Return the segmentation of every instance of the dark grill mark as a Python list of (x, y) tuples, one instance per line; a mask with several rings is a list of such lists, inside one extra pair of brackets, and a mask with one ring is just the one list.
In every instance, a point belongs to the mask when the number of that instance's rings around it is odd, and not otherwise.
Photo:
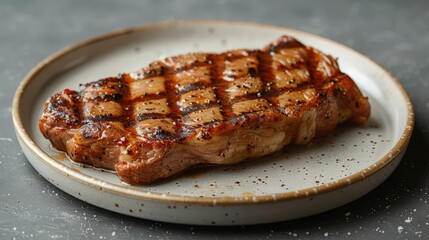
[(217, 106), (220, 106), (216, 103), (209, 103), (211, 104), (207, 104), (202, 106), (190, 106), (181, 111), (181, 114), (184, 115), (188, 115), (190, 113), (200, 110), (209, 108)]
[(83, 119), (83, 123), (98, 122), (105, 122), (109, 121), (114, 122), (124, 122), (124, 118), (122, 117), (114, 116), (111, 114), (108, 114), (104, 115), (96, 115), (84, 120)]
[(201, 82), (196, 82), (198, 83), (189, 84), (179, 88), (176, 92), (177, 94), (181, 94), (192, 91), (202, 89), (209, 87), (208, 86)]
[(167, 115), (161, 114), (140, 114), (136, 117), (135, 121), (137, 122), (149, 119), (156, 119), (163, 118)]
[(88, 99), (95, 102), (102, 101), (108, 102), (109, 101), (113, 101), (117, 102), (121, 101), (123, 97), (121, 93), (120, 95), (119, 93), (117, 94), (104, 94), (97, 96), (92, 97), (94, 98)]
[(170, 108), (170, 114), (168, 115), (175, 123), (175, 128), (176, 134), (181, 128), (181, 116), (178, 105), (177, 104), (177, 96), (175, 86), (173, 79), (175, 73), (174, 69), (165, 67), (162, 67), (160, 75), (165, 77), (165, 81), (164, 82), (165, 84), (166, 96), (169, 108)]
[(211, 76), (212, 85), (216, 86), (215, 92), (217, 99), (217, 101), (221, 108), (221, 112), (225, 120), (229, 120), (232, 115), (231, 104), (227, 92), (226, 93), (227, 83), (223, 79), (224, 62), (225, 58), (223, 54), (217, 55), (210, 55), (208, 60), (212, 62), (212, 66), (210, 70)]
[(129, 99), (126, 101), (123, 102), (129, 104), (130, 104), (134, 102), (138, 102), (148, 100), (155, 100), (159, 99), (166, 98), (166, 94), (165, 93), (161, 93), (159, 94), (145, 94), (141, 96), (139, 96), (133, 99), (134, 100)]
[[(125, 127), (129, 127), (131, 123), (131, 117), (133, 110), (130, 103), (129, 102), (129, 93), (130, 95), (129, 87), (129, 83), (126, 79), (124, 74), (120, 74), (119, 76), (118, 74), (118, 94), (120, 97), (120, 99), (118, 95), (117, 100), (117, 101), (123, 108), (124, 112), (122, 116), (120, 118)], [(134, 132), (133, 128), (132, 131)]]
[(160, 140), (172, 140), (177, 139), (177, 135), (167, 131), (160, 129), (156, 129), (154, 132), (153, 137)]
[(254, 68), (252, 67), (248, 69), (248, 76), (251, 78), (256, 78), (258, 75), (257, 70)]
[(257, 55), (258, 63), (259, 61), (258, 68), (260, 78), (262, 82), (262, 91), (257, 94), (258, 99), (259, 98), (265, 98), (269, 103), (273, 104), (273, 102), (269, 99), (272, 97), (279, 95), (280, 93), (275, 84), (275, 80), (272, 67), (272, 59), (270, 54), (266, 52), (259, 51)]

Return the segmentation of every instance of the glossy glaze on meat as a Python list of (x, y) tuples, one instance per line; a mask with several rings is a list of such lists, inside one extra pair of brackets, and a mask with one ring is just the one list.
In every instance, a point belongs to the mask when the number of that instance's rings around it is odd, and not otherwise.
[(43, 135), (52, 142), (54, 147), (67, 153), (72, 160), (114, 170), (123, 181), (132, 184), (148, 184), (174, 175), (199, 164), (232, 164), (251, 158), (256, 158), (279, 151), (287, 144), (307, 144), (315, 137), (327, 134), (338, 124), (347, 120), (363, 125), (369, 117), (370, 105), (351, 78), (340, 71), (335, 59), (301, 43), (292, 37), (284, 36), (260, 50), (240, 49), (222, 53), (194, 53), (166, 58), (136, 72), (103, 79), (82, 85), (80, 91), (65, 90), (56, 94), (47, 100), (40, 122), (40, 129)]

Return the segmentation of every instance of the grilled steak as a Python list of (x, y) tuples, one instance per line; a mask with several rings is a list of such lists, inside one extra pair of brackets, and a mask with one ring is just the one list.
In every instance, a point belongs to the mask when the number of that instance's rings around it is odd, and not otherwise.
[(222, 53), (194, 53), (171, 57), (151, 63), (148, 67), (128, 74), (122, 74), (82, 85), (79, 92), (67, 89), (54, 95), (47, 100), (40, 122), (40, 130), (56, 149), (66, 152), (72, 160), (108, 169), (114, 169), (121, 180), (131, 184), (146, 184), (169, 177), (198, 164), (230, 164), (276, 152), (288, 144), (307, 144), (315, 137), (327, 134), (338, 124), (347, 120), (363, 125), (369, 117), (370, 105), (351, 78), (340, 71), (335, 59), (301, 43), (294, 38), (284, 36), (260, 50), (239, 49)]

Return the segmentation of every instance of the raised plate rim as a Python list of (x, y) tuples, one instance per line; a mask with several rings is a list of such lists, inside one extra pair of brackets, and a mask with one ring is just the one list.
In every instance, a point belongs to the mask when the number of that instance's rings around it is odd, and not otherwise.
[[(400, 82), (394, 75), (377, 63), (366, 56), (353, 49), (334, 41), (321, 36), (285, 27), (254, 22), (229, 20), (212, 20), (208, 19), (200, 20), (195, 19), (193, 20), (178, 20), (153, 23), (126, 28), (102, 34), (88, 39), (62, 49), (51, 55), (43, 60), (32, 69), (23, 79), (17, 89), (14, 96), (12, 106), (12, 116), (14, 126), (17, 136), (40, 161), (59, 172), (75, 180), (93, 187), (114, 193), (134, 198), (167, 202), (193, 203), (204, 204), (230, 205), (262, 203), (284, 201), (305, 198), (314, 195), (334, 191), (363, 180), (374, 174), (386, 166), (397, 157), (400, 153), (406, 149), (414, 127), (414, 112), (412, 104), (408, 94)], [(186, 25), (208, 25), (211, 24), (220, 24), (251, 25), (261, 28), (271, 28), (277, 30), (283, 30), (289, 32), (294, 32), (327, 42), (345, 50), (350, 51), (371, 63), (377, 68), (388, 75), (390, 79), (399, 90), (408, 110), (406, 126), (401, 134), (400, 138), (390, 150), (390, 151), (369, 167), (363, 170), (346, 177), (340, 179), (334, 183), (324, 184), (314, 187), (291, 192), (287, 192), (267, 195), (258, 195), (251, 198), (217, 197), (207, 197), (185, 196), (169, 194), (164, 194), (143, 190), (138, 190), (130, 188), (125, 185), (118, 185), (96, 179), (82, 173), (74, 171), (56, 161), (46, 154), (31, 138), (24, 126), (20, 112), (21, 103), (21, 99), (31, 81), (36, 75), (53, 62), (77, 49), (85, 47), (98, 42), (125, 34), (130, 34), (135, 32), (150, 31), (155, 29), (176, 27)]]

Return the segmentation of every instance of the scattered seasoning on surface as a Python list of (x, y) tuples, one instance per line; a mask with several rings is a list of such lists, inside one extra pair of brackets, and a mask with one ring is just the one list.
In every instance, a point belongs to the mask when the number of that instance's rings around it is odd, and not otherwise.
[(412, 221), (412, 217), (408, 217), (407, 220), (406, 218), (404, 222), (407, 223), (411, 223)]

